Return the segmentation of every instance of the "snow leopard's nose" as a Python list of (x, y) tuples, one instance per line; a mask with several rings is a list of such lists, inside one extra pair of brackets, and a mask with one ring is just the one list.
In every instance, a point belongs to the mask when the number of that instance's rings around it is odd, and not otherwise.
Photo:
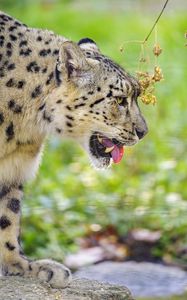
[(136, 133), (139, 139), (142, 139), (145, 135), (146, 134), (145, 131), (140, 131), (136, 129)]
[(135, 131), (139, 139), (141, 139), (147, 134), (148, 130), (147, 125), (145, 124), (144, 128), (140, 130), (139, 128), (136, 128)]

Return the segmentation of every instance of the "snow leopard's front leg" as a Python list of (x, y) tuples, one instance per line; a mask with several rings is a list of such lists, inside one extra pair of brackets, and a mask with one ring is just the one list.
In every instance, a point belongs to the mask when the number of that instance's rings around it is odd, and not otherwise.
[(1, 183), (0, 188), (0, 262), (1, 272), (3, 276), (9, 275), (13, 275), (38, 278), (38, 280), (43, 281), (50, 283), (54, 287), (61, 288), (67, 286), (71, 279), (71, 274), (69, 270), (63, 265), (52, 260), (39, 260), (33, 261), (28, 259), (24, 254), (20, 246), (20, 227), (21, 205), (22, 196), (23, 196), (22, 186), (17, 184), (9, 185), (2, 185)]

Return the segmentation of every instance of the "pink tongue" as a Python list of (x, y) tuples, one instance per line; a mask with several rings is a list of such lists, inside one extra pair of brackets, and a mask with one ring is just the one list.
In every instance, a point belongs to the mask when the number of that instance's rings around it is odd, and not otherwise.
[(105, 137), (102, 141), (102, 144), (106, 147), (110, 147), (114, 146), (114, 148), (111, 152), (112, 158), (114, 162), (115, 163), (119, 163), (121, 160), (123, 156), (124, 152), (124, 148), (116, 145), (112, 143), (112, 141), (106, 138)]
[(122, 158), (124, 153), (124, 149), (123, 147), (119, 147), (115, 145), (114, 144), (114, 148), (111, 152), (111, 153), (114, 163), (118, 163), (120, 162)]

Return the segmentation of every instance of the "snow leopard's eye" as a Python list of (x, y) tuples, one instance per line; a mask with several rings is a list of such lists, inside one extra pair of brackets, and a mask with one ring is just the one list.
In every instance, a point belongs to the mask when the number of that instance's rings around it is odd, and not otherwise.
[(116, 100), (118, 104), (118, 105), (123, 106), (129, 105), (128, 104), (127, 97), (117, 97)]

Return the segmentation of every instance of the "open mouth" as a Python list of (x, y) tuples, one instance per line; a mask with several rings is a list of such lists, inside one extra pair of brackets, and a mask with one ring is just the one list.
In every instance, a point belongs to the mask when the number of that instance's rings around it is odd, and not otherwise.
[(117, 139), (110, 139), (103, 135), (97, 132), (93, 133), (90, 139), (90, 148), (92, 155), (93, 155), (97, 158), (101, 158), (101, 157), (105, 158), (112, 159), (114, 163), (119, 163), (121, 160), (123, 156), (124, 152), (124, 145), (116, 140)]

